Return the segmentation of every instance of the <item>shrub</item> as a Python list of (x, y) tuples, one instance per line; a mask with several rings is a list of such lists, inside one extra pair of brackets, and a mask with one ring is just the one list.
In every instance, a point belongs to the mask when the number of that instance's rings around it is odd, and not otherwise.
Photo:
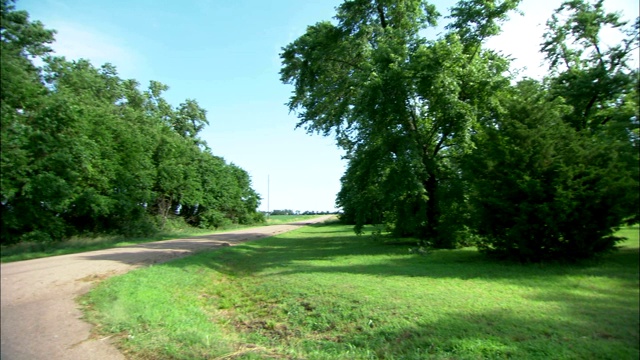
[(507, 114), (477, 137), (477, 150), (467, 158), (466, 171), (472, 191), (470, 200), (473, 205), (474, 229), (484, 239), (477, 244), (481, 251), (523, 261), (538, 261), (548, 259), (572, 259), (587, 258), (612, 249), (619, 239), (611, 236), (625, 220), (638, 212), (638, 182), (634, 174), (638, 165), (632, 158), (628, 143), (611, 141), (603, 135), (577, 132), (562, 121), (563, 105), (559, 102), (551, 102), (540, 96), (525, 96), (524, 98), (507, 101)]

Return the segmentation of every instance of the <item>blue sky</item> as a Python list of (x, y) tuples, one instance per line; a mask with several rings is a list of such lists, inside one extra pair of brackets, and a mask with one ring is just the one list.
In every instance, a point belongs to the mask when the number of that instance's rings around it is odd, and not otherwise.
[[(292, 87), (282, 84), (279, 79), (281, 48), (303, 34), (307, 26), (333, 17), (338, 0), (192, 0), (176, 1), (154, 0), (18, 0), (16, 8), (27, 10), (33, 20), (41, 20), (46, 27), (58, 30), (54, 51), (70, 59), (85, 58), (97, 66), (109, 61), (118, 68), (121, 77), (137, 79), (145, 89), (151, 79), (166, 83), (170, 88), (165, 97), (174, 107), (188, 98), (195, 99), (206, 110), (210, 124), (201, 134), (214, 153), (247, 170), (252, 177), (254, 189), (263, 197), (261, 209), (326, 210), (335, 210), (335, 199), (346, 164), (341, 158), (343, 153), (335, 146), (332, 138), (306, 134), (302, 129), (294, 130), (297, 120), (295, 114), (289, 114), (286, 106)], [(504, 33), (487, 44), (515, 57), (514, 67), (527, 69), (522, 74), (539, 78), (545, 71), (539, 67), (543, 59), (537, 52), (546, 20), (560, 4), (559, 0), (523, 0), (521, 7), (526, 16), (513, 15), (512, 20), (503, 27)], [(604, 0), (608, 10), (622, 10), (629, 18), (638, 16), (638, 2), (634, 0)], [(446, 14), (455, 1), (433, 1), (441, 13)]]

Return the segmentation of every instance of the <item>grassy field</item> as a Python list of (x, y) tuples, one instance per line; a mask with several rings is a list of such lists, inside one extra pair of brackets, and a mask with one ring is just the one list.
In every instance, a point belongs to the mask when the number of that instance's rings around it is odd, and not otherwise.
[(289, 223), (302, 221), (311, 219), (319, 217), (325, 215), (272, 215), (267, 218), (267, 225), (276, 225)]
[(619, 250), (600, 259), (573, 265), (496, 263), (486, 259), (471, 248), (437, 251), (424, 255), (409, 254), (412, 243), (354, 235), (348, 226), (330, 224), (306, 227), (286, 234), (198, 255), (143, 269), (104, 281), (80, 300), (88, 320), (96, 324), (96, 336), (111, 336), (126, 355), (134, 359), (532, 359), (639, 359), (639, 276), (638, 227), (627, 229), (620, 234), (630, 237)]
[(186, 224), (178, 222), (159, 234), (151, 236), (134, 238), (117, 236), (75, 237), (67, 241), (52, 243), (25, 243), (9, 246), (0, 246), (0, 262), (10, 262), (68, 254), (118, 247), (142, 243), (202, 235), (206, 235), (221, 232), (244, 228), (287, 223), (318, 217), (314, 215), (302, 216), (274, 215), (270, 217), (266, 223), (245, 226), (241, 225), (233, 225), (222, 228), (218, 230), (200, 229), (188, 226)]

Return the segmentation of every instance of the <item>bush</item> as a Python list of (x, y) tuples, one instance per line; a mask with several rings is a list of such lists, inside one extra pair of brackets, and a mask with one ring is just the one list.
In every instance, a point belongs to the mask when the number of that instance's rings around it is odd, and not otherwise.
[(217, 210), (209, 209), (203, 213), (200, 217), (200, 222), (199, 227), (207, 229), (217, 229), (221, 227), (229, 226), (233, 223), (230, 218), (225, 217), (225, 214)]
[(577, 132), (562, 121), (562, 105), (548, 102), (543, 98), (529, 97), (518, 102), (514, 100), (507, 104), (508, 114), (493, 126), (488, 126), (477, 140), (477, 150), (467, 158), (466, 171), (472, 191), (470, 200), (473, 205), (474, 229), (484, 239), (477, 244), (481, 251), (523, 261), (539, 261), (549, 259), (571, 260), (590, 257), (614, 248), (618, 238), (611, 236), (625, 220), (638, 212), (638, 182), (634, 175), (638, 164), (629, 157), (628, 144), (613, 141), (595, 134)]

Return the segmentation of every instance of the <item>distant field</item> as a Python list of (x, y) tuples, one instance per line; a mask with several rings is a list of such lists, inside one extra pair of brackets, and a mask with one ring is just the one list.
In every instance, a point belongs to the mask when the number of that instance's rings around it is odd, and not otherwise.
[(267, 217), (267, 221), (268, 225), (286, 224), (287, 223), (296, 222), (316, 218), (325, 215), (271, 215)]
[(129, 358), (140, 359), (507, 359), (639, 359), (639, 278), (638, 227), (623, 230), (622, 234), (630, 237), (618, 251), (596, 260), (571, 265), (496, 263), (488, 260), (471, 248), (435, 251), (423, 256), (408, 253), (411, 242), (354, 235), (350, 226), (335, 224), (310, 226), (278, 236), (206, 253), (139, 270), (107, 280), (81, 299), (88, 319), (96, 324), (98, 336), (111, 336)]

